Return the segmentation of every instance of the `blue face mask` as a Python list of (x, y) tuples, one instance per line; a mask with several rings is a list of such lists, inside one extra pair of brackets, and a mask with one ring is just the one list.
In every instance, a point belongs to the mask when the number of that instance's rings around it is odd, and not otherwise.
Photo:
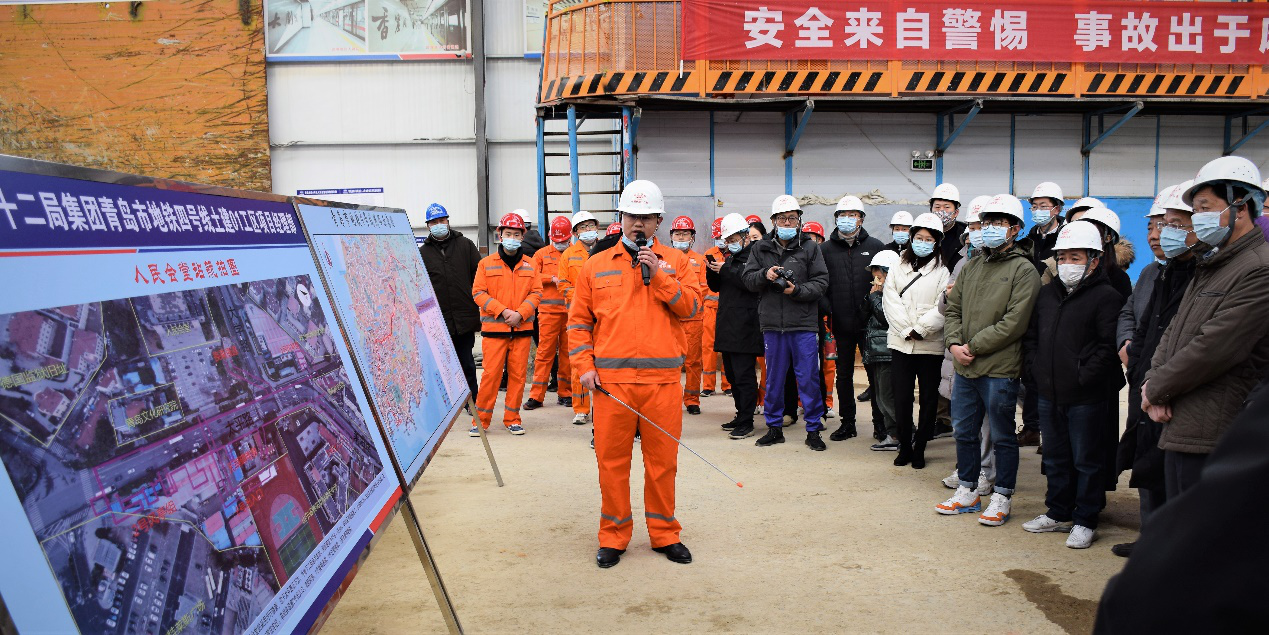
[(906, 231), (899, 231), (895, 230), (897, 231), (893, 231), (893, 238), (896, 243), (900, 245), (904, 245), (907, 244), (910, 238), (910, 232)]
[(672, 241), (673, 248), (683, 251), (687, 251), (690, 247), (692, 243), (691, 241)]
[(995, 249), (1005, 244), (1008, 238), (1008, 228), (989, 225), (982, 229), (982, 240), (985, 247)]
[(1185, 253), (1189, 248), (1186, 243), (1189, 232), (1181, 229), (1166, 226), (1162, 228), (1160, 236), (1160, 245), (1167, 259), (1175, 258)]
[(639, 249), (638, 245), (634, 241), (622, 234), (621, 241), (628, 249), (637, 251)]
[(727, 243), (723, 240), (719, 239), (715, 241), (715, 247), (720, 250), (726, 248)]
[(1052, 218), (1052, 211), (1049, 209), (1032, 209), (1032, 216), (1034, 224), (1038, 226), (1042, 226), (1048, 224)]
[(520, 239), (508, 238), (501, 238), (501, 245), (504, 250), (509, 253), (514, 253), (520, 249), (522, 242)]
[(1165, 265), (1168, 261), (1167, 258), (1156, 258), (1155, 260), (1156, 264), (1160, 265), (1161, 266)]
[(429, 227), (429, 232), (432, 237), (439, 239), (443, 239), (450, 233), (450, 229), (448, 223), (439, 223)]
[(591, 230), (583, 232), (579, 235), (579, 239), (586, 244), (590, 244), (597, 240), (598, 236), (598, 230)]
[(922, 258), (932, 255), (936, 243), (922, 240), (913, 240), (911, 247), (916, 256)]
[(981, 229), (979, 230), (972, 230), (968, 232), (968, 240), (972, 248), (977, 249), (982, 248), (984, 243)]
[(1222, 212), (1195, 212), (1191, 218), (1195, 233), (1199, 240), (1210, 246), (1219, 246), (1231, 232), (1230, 228), (1221, 224), (1221, 217)]
[(743, 249), (744, 245), (740, 242), (734, 243), (725, 243), (728, 250), (733, 254), (737, 253)]
[(794, 227), (777, 227), (777, 237), (782, 240), (786, 241), (791, 240), (797, 236), (799, 229)]
[(836, 226), (839, 231), (844, 234), (849, 234), (855, 232), (858, 227), (858, 220), (852, 216), (844, 216), (836, 218)]
[(553, 243), (554, 247), (559, 251), (562, 252), (568, 248), (569, 243)]

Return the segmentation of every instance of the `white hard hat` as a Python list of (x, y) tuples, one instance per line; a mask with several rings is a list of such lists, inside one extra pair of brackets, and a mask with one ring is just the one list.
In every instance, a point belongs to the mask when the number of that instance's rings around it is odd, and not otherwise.
[(1092, 249), (1100, 252), (1103, 248), (1100, 230), (1092, 223), (1081, 219), (1064, 225), (1059, 233), (1054, 246), (1054, 250), (1073, 249)]
[(1044, 197), (1051, 198), (1056, 200), (1061, 204), (1063, 200), (1063, 194), (1061, 189), (1056, 183), (1050, 182), (1042, 182), (1036, 186), (1029, 200)]
[(1193, 212), (1192, 208), (1182, 200), (1182, 196), (1193, 184), (1193, 180), (1188, 180), (1180, 184), (1174, 186), (1170, 192), (1168, 198), (1163, 202), (1162, 207), (1166, 210), (1170, 209), (1191, 213)]
[(779, 196), (772, 202), (771, 216), (786, 212), (795, 211), (801, 213), (802, 211), (796, 198), (788, 194)]
[(998, 194), (990, 199), (986, 205), (982, 208), (981, 217), (990, 214), (1001, 214), (1016, 218), (1019, 222), (1026, 223), (1023, 214), (1022, 205), (1019, 199), (1009, 194)]
[(1098, 199), (1091, 197), (1086, 197), (1078, 200), (1067, 210), (1068, 218), (1071, 213), (1083, 210), (1087, 210), (1096, 207), (1104, 207), (1104, 204)]
[(961, 203), (960, 196), (958, 189), (953, 184), (947, 183), (942, 183), (934, 188), (929, 201), (932, 204), (935, 199), (953, 201), (958, 207)]
[[(1263, 205), (1266, 191), (1262, 187), (1261, 175), (1254, 163), (1244, 157), (1234, 156), (1225, 156), (1213, 160), (1202, 167), (1197, 174), (1193, 183), (1182, 196), (1182, 200), (1188, 205), (1193, 205), (1192, 197), (1201, 188), (1217, 184), (1224, 184), (1242, 187), (1252, 192), (1250, 198), (1257, 203), (1251, 207), (1256, 214)], [(1219, 194), (1224, 197), (1225, 193), (1218, 190)]]
[(1177, 186), (1171, 185), (1161, 190), (1152, 202), (1151, 206), (1146, 216), (1147, 218), (1164, 215), (1166, 212), (1164, 205), (1172, 195)]
[(595, 221), (598, 223), (597, 219), (588, 211), (579, 211), (571, 217), (571, 225), (575, 230), (577, 226), (586, 221)]
[(664, 199), (660, 188), (649, 180), (637, 180), (626, 185), (620, 196), (618, 208), (620, 212), (640, 215), (651, 214), (664, 215)]
[(992, 197), (984, 195), (973, 198), (967, 209), (967, 213), (964, 222), (969, 223), (981, 222), (981, 215), (987, 204), (991, 201)]
[(516, 209), (511, 212), (521, 217), (525, 224), (527, 226), (531, 224), (533, 220), (528, 211), (524, 209)]
[(844, 211), (857, 211), (862, 214), (866, 214), (861, 199), (852, 195), (845, 195), (837, 203), (834, 213)]
[(912, 226), (913, 222), (913, 217), (908, 211), (897, 211), (891, 218), (890, 225)]
[(1113, 243), (1118, 243), (1121, 229), (1120, 220), (1116, 213), (1105, 207), (1096, 207), (1089, 210), (1082, 215), (1080, 220), (1085, 221), (1095, 221), (1101, 224), (1110, 230), (1113, 234), (1111, 241)]
[(911, 225), (911, 230), (914, 234), (916, 229), (923, 228), (935, 233), (940, 240), (945, 233), (943, 221), (935, 214), (928, 211), (917, 216)]
[(888, 249), (883, 249), (874, 255), (868, 266), (870, 267), (883, 267), (888, 269), (898, 265), (900, 261), (899, 253)]
[(723, 238), (727, 238), (735, 234), (748, 231), (750, 226), (743, 215), (736, 213), (730, 213), (723, 217), (720, 230)]

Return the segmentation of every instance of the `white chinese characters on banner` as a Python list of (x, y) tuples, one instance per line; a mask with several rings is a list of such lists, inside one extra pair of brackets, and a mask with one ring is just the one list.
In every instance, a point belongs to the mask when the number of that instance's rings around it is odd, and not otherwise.
[(1187, 12), (1177, 16), (1173, 16), (1170, 21), (1171, 25), (1168, 47), (1168, 51), (1184, 51), (1198, 53), (1202, 53), (1202, 16), (1192, 16)]
[(945, 50), (961, 49), (978, 50), (978, 35), (981, 30), (980, 18), (981, 12), (970, 9), (954, 9), (950, 8), (943, 11), (943, 30), (945, 37)]
[(1157, 50), (1154, 38), (1159, 22), (1158, 18), (1152, 17), (1149, 12), (1143, 12), (1139, 19), (1134, 12), (1129, 12), (1128, 17), (1121, 20), (1121, 24), (1124, 28), (1121, 33), (1121, 50), (1126, 51), (1134, 50), (1140, 52), (1147, 50), (1153, 51)]
[(1212, 34), (1218, 38), (1226, 38), (1226, 42), (1219, 47), (1220, 52), (1226, 54), (1233, 53), (1236, 49), (1236, 39), (1242, 37), (1249, 37), (1251, 33), (1250, 29), (1240, 29), (1238, 26), (1247, 24), (1248, 20), (1247, 16), (1235, 16), (1223, 15), (1218, 17), (1217, 22), (1223, 25), (1223, 28), (1217, 28)]
[(990, 27), (994, 35), (994, 46), (996, 50), (1006, 49), (1015, 50), (1025, 50), (1028, 44), (1027, 23), (1027, 11), (1004, 11), (997, 9), (994, 14)]
[(896, 15), (896, 48), (913, 48), (930, 49), (930, 17), (928, 13), (917, 13), (914, 9), (910, 8), (905, 11)]
[(834, 21), (816, 7), (810, 7), (802, 16), (795, 20), (795, 24), (801, 28), (798, 32), (799, 39), (795, 43), (795, 47), (806, 47), (825, 48), (833, 46), (830, 29)]
[(863, 49), (867, 49), (870, 43), (877, 46), (882, 46), (883, 42), (879, 36), (883, 33), (884, 29), (880, 24), (881, 13), (867, 10), (863, 7), (860, 11), (846, 12), (847, 23), (843, 30), (848, 36), (844, 42), (847, 47), (857, 45)]
[(1110, 28), (1111, 15), (1094, 11), (1088, 13), (1076, 14), (1076, 29), (1074, 37), (1076, 45), (1086, 52), (1095, 50), (1100, 47), (1109, 49), (1112, 39)]
[(764, 6), (755, 11), (746, 11), (744, 27), (749, 32), (749, 39), (745, 44), (746, 48), (754, 48), (760, 46), (772, 46), (776, 48), (782, 48), (783, 41), (776, 37), (779, 32), (785, 28), (783, 21), (783, 11), (772, 11)]

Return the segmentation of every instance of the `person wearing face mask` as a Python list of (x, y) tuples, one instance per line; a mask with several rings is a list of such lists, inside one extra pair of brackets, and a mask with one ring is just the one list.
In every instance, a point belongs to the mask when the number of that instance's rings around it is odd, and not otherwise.
[[(1133, 330), (1126, 339), (1120, 355), (1125, 355), (1129, 385), (1126, 427), (1119, 444), (1117, 466), (1121, 470), (1132, 469), (1129, 486), (1138, 489), (1141, 525), (1145, 527), (1167, 499), (1164, 475), (1164, 453), (1158, 446), (1163, 426), (1146, 415), (1141, 408), (1141, 386), (1153, 356), (1164, 333), (1179, 309), (1182, 297), (1195, 271), (1195, 258), (1191, 247), (1198, 244), (1191, 222), (1192, 209), (1182, 201), (1182, 195), (1193, 183), (1187, 182), (1164, 189), (1151, 210), (1151, 244), (1159, 243), (1159, 252), (1166, 259), (1164, 264), (1156, 269), (1153, 281), (1143, 277), (1134, 291), (1134, 305), (1137, 294), (1146, 293), (1143, 283), (1149, 280), (1149, 289), (1144, 306), (1134, 312)], [(1112, 546), (1112, 552), (1122, 557), (1130, 556), (1136, 543), (1123, 543)], [(1121, 339), (1124, 315), (1120, 314)]]
[(943, 261), (948, 270), (952, 269), (961, 258), (960, 250), (964, 233), (966, 229), (966, 224), (958, 219), (961, 203), (959, 191), (955, 186), (949, 183), (943, 183), (935, 187), (929, 200), (930, 212), (938, 216), (944, 225), (944, 238), (940, 246), (943, 252)]
[(1025, 236), (1031, 240), (1033, 247), (1032, 258), (1039, 273), (1044, 270), (1044, 261), (1052, 257), (1054, 245), (1059, 231), (1063, 225), (1062, 210), (1064, 202), (1062, 190), (1055, 182), (1043, 182), (1036, 186), (1029, 200), (1033, 225)]
[[(856, 353), (864, 344), (866, 320), (863, 310), (863, 304), (871, 289), (873, 277), (869, 267), (873, 256), (884, 249), (883, 243), (870, 235), (862, 226), (866, 213), (859, 197), (846, 195), (839, 200), (834, 213), (835, 229), (821, 247), (828, 274), (828, 288), (826, 292), (830, 309), (830, 328), (836, 341), (838, 359), (852, 361), (843, 363), (842, 371), (836, 377), (840, 425), (829, 437), (835, 442), (857, 437), (857, 403), (854, 397), (854, 373), (847, 370), (853, 363)], [(873, 378), (869, 376), (870, 385), (874, 383)]]
[[(564, 332), (567, 316), (567, 304), (558, 288), (560, 263), (562, 254), (570, 246), (571, 226), (570, 219), (560, 215), (552, 221), (550, 232), (551, 245), (538, 251), (533, 258), (536, 272), (542, 283), (543, 293), (538, 320), (540, 337), (534, 367), (534, 374), (529, 398), (523, 405), (523, 410), (531, 410), (542, 407), (547, 390), (551, 367), (557, 356), (559, 361), (558, 372), (566, 378), (570, 376), (567, 351), (567, 339)], [(571, 407), (571, 388), (567, 380), (558, 383), (557, 405)]]
[(523, 255), (527, 257), (536, 255), (537, 251), (545, 247), (546, 242), (536, 229), (533, 228), (533, 216), (528, 213), (526, 209), (517, 209), (512, 212), (521, 217), (525, 225), (525, 231), (522, 241), (521, 251)]
[[(703, 323), (705, 313), (703, 310), (681, 320), (687, 342), (687, 352), (685, 364), (685, 382), (683, 394), (683, 403), (689, 416), (701, 414), (700, 405), (703, 360), (702, 349)], [(672, 221), (670, 234), (672, 247), (686, 254), (693, 275), (702, 290), (706, 288), (704, 273), (705, 258), (692, 249), (696, 234), (693, 221), (688, 216), (678, 216)]]
[(820, 248), (812, 238), (800, 232), (802, 212), (796, 198), (782, 194), (773, 201), (771, 218), (776, 230), (754, 246), (743, 274), (743, 280), (751, 292), (759, 293), (759, 320), (763, 335), (767, 369), (766, 392), (763, 410), (768, 431), (756, 444), (763, 447), (784, 442), (785, 383), (787, 374), (793, 372), (804, 409), (807, 446), (818, 452), (827, 449), (820, 435), (825, 408), (819, 386), (818, 349), (819, 299), (829, 285), (829, 277)]
[(505, 367), (509, 375), (503, 410), (503, 424), (512, 435), (523, 435), (525, 431), (519, 412), (524, 391), (532, 331), (531, 326), (539, 309), (543, 294), (542, 283), (535, 268), (533, 258), (524, 256), (521, 249), (525, 225), (521, 217), (515, 213), (508, 213), (498, 222), (497, 233), (500, 243), (496, 251), (480, 261), (472, 289), (472, 298), (481, 308), (482, 353), (482, 379), (476, 400), (477, 419), (470, 431), (471, 436), (480, 436), (475, 425), (481, 425), (487, 430), (491, 423), (498, 394), (498, 383)]
[(478, 391), (476, 367), (474, 359), (475, 334), (481, 328), (479, 308), (470, 294), (481, 258), (477, 246), (460, 232), (451, 228), (448, 211), (441, 204), (433, 203), (426, 210), (425, 217), (429, 233), (419, 252), (429, 276), (449, 334), (472, 395)]
[[(578, 239), (561, 254), (557, 284), (567, 306), (571, 306), (575, 289), (575, 283), (583, 265), (589, 257), (589, 249), (599, 241), (598, 220), (588, 211), (580, 211), (571, 218), (573, 236)], [(570, 364), (571, 397), (574, 414), (572, 421), (573, 425), (584, 425), (589, 422), (591, 408), (590, 393), (581, 385), (579, 375)]]
[(910, 240), (911, 228), (913, 217), (909, 212), (900, 210), (894, 214), (890, 223), (891, 236), (892, 240), (884, 246), (884, 249), (893, 251), (900, 254)]
[(1179, 309), (1155, 351), (1141, 389), (1143, 412), (1164, 426), (1159, 444), (1164, 451), (1165, 492), (1170, 500), (1195, 484), (1207, 457), (1241, 408), (1244, 399), (1269, 368), (1269, 321), (1264, 319), (1264, 307), (1269, 306), (1269, 245), (1254, 221), (1262, 212), (1266, 194), (1257, 167), (1244, 157), (1230, 156), (1215, 159), (1203, 167), (1181, 199), (1195, 210), (1190, 220), (1194, 231), (1196, 270), (1182, 298)]
[[(703, 352), (701, 397), (711, 397), (719, 385), (718, 376), (721, 367), (721, 355), (714, 350), (719, 299), (717, 291), (711, 291), (702, 286), (704, 297), (704, 313), (701, 348)], [(709, 262), (723, 263), (726, 259), (724, 253), (727, 249), (721, 233), (721, 218), (715, 218), (711, 225), (711, 234), (714, 244), (704, 253), (707, 266)], [(724, 391), (730, 390), (730, 385), (724, 375), (721, 384)]]
[(1023, 529), (1031, 533), (1069, 532), (1065, 546), (1076, 549), (1088, 548), (1095, 539), (1099, 514), (1105, 506), (1105, 456), (1113, 449), (1102, 430), (1108, 425), (1103, 416), (1106, 398), (1116, 396), (1125, 383), (1116, 355), (1116, 333), (1120, 296), (1109, 284), (1105, 271), (1098, 266), (1104, 245), (1100, 230), (1089, 221), (1075, 221), (1061, 228), (1054, 245), (1060, 277), (1041, 288), (1022, 346), (1037, 393), (1044, 446), (1043, 463), (1047, 480), (1046, 513), (1023, 524)]
[(1030, 259), (1030, 241), (1018, 241), (1024, 221), (1021, 202), (1010, 194), (995, 195), (981, 214), (983, 254), (968, 261), (947, 297), (945, 340), (954, 358), (957, 376), (953, 384), (951, 406), (960, 483), (952, 497), (936, 506), (937, 513), (951, 515), (981, 510), (980, 496), (975, 492), (981, 467), (980, 432), (985, 418), (990, 424), (996, 459), (996, 480), (990, 503), (977, 520), (985, 526), (1000, 526), (1008, 519), (1017, 476), (1018, 452), (1014, 416), (1023, 364), (1021, 340), (1028, 326), (1040, 286), (1039, 277)]
[(758, 387), (756, 365), (757, 359), (765, 351), (758, 315), (759, 295), (745, 287), (742, 275), (750, 257), (752, 240), (749, 225), (740, 214), (730, 213), (722, 219), (720, 231), (725, 238), (726, 258), (707, 263), (706, 280), (710, 291), (719, 295), (714, 349), (722, 356), (724, 373), (731, 386), (736, 415), (722, 427), (734, 439), (746, 438), (754, 434), (754, 417), (758, 396)]
[[(826, 409), (824, 419), (834, 418), (832, 391), (836, 377), (836, 355), (828, 358), (828, 349), (830, 344), (835, 345), (827, 328), (828, 316), (832, 310), (825, 295), (819, 299), (820, 311), (820, 373), (821, 391), (824, 396)], [(802, 225), (802, 232), (812, 237), (818, 245), (822, 246), (825, 241), (825, 233), (823, 225), (815, 221), (808, 221)]]
[[(884, 312), (889, 325), (887, 344), (891, 354), (890, 372), (899, 445), (894, 466), (910, 465), (915, 469), (924, 469), (925, 463), (924, 452), (935, 426), (945, 318), (938, 308), (939, 298), (946, 289), (950, 273), (942, 261), (942, 251), (939, 247), (944, 225), (939, 217), (931, 213), (923, 213), (913, 221), (911, 239), (903, 251), (899, 262), (886, 277), (883, 292)], [(913, 414), (914, 392), (919, 387), (920, 400), (920, 425), (914, 440), (913, 435)]]

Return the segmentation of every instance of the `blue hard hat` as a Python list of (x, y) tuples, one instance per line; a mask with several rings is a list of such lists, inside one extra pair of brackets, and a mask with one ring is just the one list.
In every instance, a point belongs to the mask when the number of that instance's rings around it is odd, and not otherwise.
[(437, 203), (433, 203), (426, 209), (426, 216), (425, 220), (430, 222), (430, 221), (441, 218), (447, 218), (449, 215), (446, 209), (441, 205)]

